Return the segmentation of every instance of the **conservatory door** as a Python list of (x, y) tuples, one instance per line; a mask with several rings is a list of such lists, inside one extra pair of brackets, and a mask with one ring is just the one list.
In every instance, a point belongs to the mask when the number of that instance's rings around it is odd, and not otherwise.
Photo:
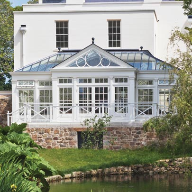
[(62, 87), (64, 88), (59, 88), (59, 95), (60, 99), (59, 108), (59, 113), (57, 117), (56, 118), (57, 120), (62, 121), (73, 121), (73, 114), (74, 108), (72, 100), (72, 94), (73, 92), (72, 87)]
[(153, 115), (154, 112), (153, 107), (153, 89), (143, 88), (139, 88), (138, 91), (138, 106), (136, 108), (136, 118), (142, 118), (146, 116), (149, 116)]
[(158, 109), (159, 114), (157, 115), (164, 115), (168, 113), (169, 111), (169, 106), (171, 102), (172, 98), (171, 93), (171, 89), (166, 88), (163, 88), (159, 89), (159, 102), (158, 107), (159, 105), (159, 111)]
[(115, 115), (118, 116), (122, 116), (123, 113), (126, 117), (126, 115), (128, 112), (128, 87), (123, 87), (117, 86), (119, 87), (115, 87)]
[(81, 116), (85, 115), (86, 113), (86, 117), (88, 115), (94, 115), (101, 116), (108, 112), (108, 87), (79, 87), (79, 112)]

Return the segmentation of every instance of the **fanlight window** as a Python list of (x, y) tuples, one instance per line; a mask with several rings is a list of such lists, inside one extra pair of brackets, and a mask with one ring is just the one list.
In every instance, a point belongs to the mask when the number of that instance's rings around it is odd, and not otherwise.
[(109, 67), (120, 66), (102, 55), (93, 50), (92, 50), (90, 51), (81, 57), (79, 58), (74, 62), (69, 65), (69, 67)]

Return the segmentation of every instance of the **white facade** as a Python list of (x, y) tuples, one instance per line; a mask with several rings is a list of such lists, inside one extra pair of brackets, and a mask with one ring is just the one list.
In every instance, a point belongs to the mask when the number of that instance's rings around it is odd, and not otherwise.
[[(170, 90), (174, 83), (169, 81), (169, 65), (162, 62), (166, 60), (168, 53), (170, 58), (173, 56), (172, 51), (167, 49), (171, 32), (177, 26), (181, 31), (188, 25), (187, 16), (183, 15), (182, 2), (174, 1), (159, 1), (155, 0), (118, 2), (85, 2), (85, 0), (67, 0), (66, 3), (43, 3), (40, 0), (39, 4), (23, 6), (23, 12), (14, 12), (15, 20), (14, 29), (15, 45), (14, 49), (15, 53), (14, 66), (15, 72), (12, 73), (13, 97), (13, 106), (12, 121), (16, 122), (20, 121), (29, 122), (82, 122), (83, 119), (95, 115), (101, 116), (107, 113), (113, 116), (112, 122), (128, 122), (160, 115), (167, 112), (170, 99)], [(63, 30), (67, 29), (66, 34), (59, 35), (56, 29), (62, 25), (61, 24), (68, 27), (62, 27)], [(65, 38), (65, 43), (63, 47), (58, 46), (57, 42), (60, 37)], [(115, 21), (112, 28), (110, 33), (110, 22)], [(95, 37), (95, 42), (90, 46), (92, 37)], [(59, 53), (57, 47), (61, 48)], [(48, 55), (53, 55), (47, 59)], [(143, 49), (139, 50), (142, 45)], [(110, 34), (112, 38), (110, 41)], [(58, 61), (62, 57), (64, 58)]]
[[(69, 45), (67, 49), (82, 49), (90, 44), (90, 39), (95, 36), (95, 43), (104, 49), (108, 49), (108, 20), (121, 20), (121, 49), (139, 49), (140, 46), (143, 46), (145, 50), (148, 50), (157, 57), (163, 60), (166, 60), (167, 54), (167, 47), (171, 32), (177, 26), (181, 31), (188, 25), (187, 20), (187, 16), (183, 15), (182, 2), (178, 1), (156, 1), (158, 0), (139, 2), (134, 2), (93, 3), (86, 3), (83, 1), (78, 0), (78, 1), (71, 0), (66, 3), (58, 4), (47, 4), (27, 5), (23, 5), (23, 12), (14, 12), (15, 20), (14, 28), (15, 38), (15, 61), (15, 70), (25, 65), (29, 64), (44, 57), (51, 55), (56, 49), (56, 21), (60, 21), (65, 20), (69, 22)], [(20, 29), (21, 25), (26, 25), (26, 32), (23, 39)], [(24, 43), (24, 64), (22, 56), (23, 54), (22, 46)], [(168, 56), (171, 57), (172, 53)]]

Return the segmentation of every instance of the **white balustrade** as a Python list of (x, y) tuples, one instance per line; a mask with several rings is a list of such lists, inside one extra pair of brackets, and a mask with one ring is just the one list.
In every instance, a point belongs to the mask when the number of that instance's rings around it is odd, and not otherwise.
[(69, 123), (78, 122), (83, 122), (84, 119), (96, 116), (101, 117), (107, 114), (112, 116), (112, 122), (127, 122), (142, 119), (146, 120), (152, 117), (157, 116), (161, 116), (166, 114), (169, 112), (169, 108), (166, 106), (162, 106), (155, 103), (109, 103), (80, 103), (76, 104), (68, 103), (63, 103), (56, 105), (51, 104), (53, 103), (24, 103), (22, 107), (15, 111), (11, 113), (7, 112), (7, 124), (9, 125), (14, 122), (19, 123), (25, 122), (26, 123), (35, 122), (33, 123), (46, 122), (71, 122)]

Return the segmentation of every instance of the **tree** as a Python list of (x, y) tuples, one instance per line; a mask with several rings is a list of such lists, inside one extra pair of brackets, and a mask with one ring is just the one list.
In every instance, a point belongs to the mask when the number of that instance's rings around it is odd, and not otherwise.
[[(1, 81), (0, 90), (5, 90), (10, 88), (11, 87), (6, 85), (7, 77), (9, 76), (8, 73), (9, 72), (13, 70), (13, 9), (11, 6), (9, 1), (5, 0), (0, 0), (0, 77)], [(4, 84), (4, 86), (1, 85)]]
[(184, 0), (183, 3), (184, 14), (188, 15), (192, 15), (192, 0)]
[(38, 0), (29, 0), (28, 3), (29, 4), (37, 4), (38, 2)]
[(23, 11), (23, 7), (21, 6), (17, 6), (13, 8), (13, 11)]
[[(176, 154), (179, 153), (186, 153), (191, 152), (192, 144), (192, 84), (192, 37), (191, 30), (189, 27), (184, 34), (178, 30), (175, 30), (172, 34), (170, 40), (171, 47), (176, 50), (176, 57), (171, 59), (170, 64), (174, 67), (170, 74), (170, 78), (173, 78), (173, 76), (177, 76), (176, 84), (173, 88), (173, 92), (170, 110), (172, 112), (164, 117), (152, 119), (145, 123), (144, 127), (147, 131), (153, 129), (157, 132), (159, 139), (167, 139), (167, 149)], [(186, 48), (185, 52), (181, 51), (179, 47), (180, 43), (185, 44)]]

